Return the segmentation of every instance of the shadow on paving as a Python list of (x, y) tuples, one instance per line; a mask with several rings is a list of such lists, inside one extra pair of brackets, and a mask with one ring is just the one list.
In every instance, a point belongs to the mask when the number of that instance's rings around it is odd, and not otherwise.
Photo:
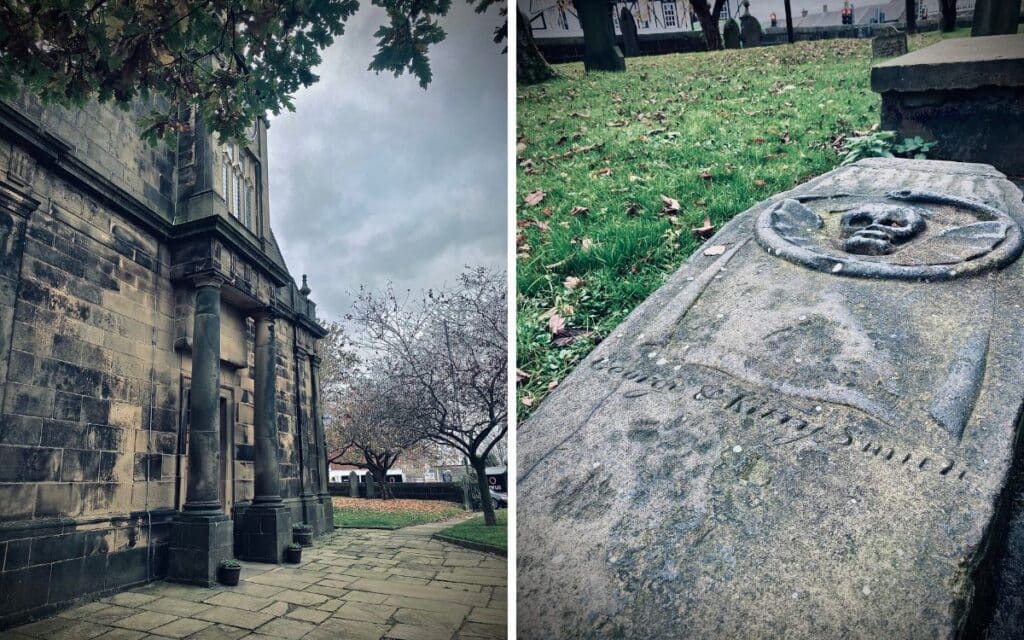
[(225, 640), (269, 638), (315, 640), (437, 640), (506, 638), (506, 560), (432, 540), (430, 535), (451, 523), (436, 523), (392, 531), (350, 529), (338, 532), (304, 551), (301, 565), (273, 565), (244, 562), (239, 586), (206, 588), (159, 582), (141, 586), (14, 629), (0, 635), (9, 640), (137, 640), (161, 638), (187, 638), (191, 640)]

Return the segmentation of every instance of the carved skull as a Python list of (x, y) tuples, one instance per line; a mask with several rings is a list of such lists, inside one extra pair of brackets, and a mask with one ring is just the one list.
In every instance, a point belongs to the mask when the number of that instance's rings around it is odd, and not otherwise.
[(864, 255), (886, 255), (892, 253), (901, 245), (915, 238), (924, 230), (926, 225), (924, 217), (913, 207), (875, 203), (861, 205), (844, 214), (841, 220), (841, 235), (844, 239), (842, 248), (849, 253)]

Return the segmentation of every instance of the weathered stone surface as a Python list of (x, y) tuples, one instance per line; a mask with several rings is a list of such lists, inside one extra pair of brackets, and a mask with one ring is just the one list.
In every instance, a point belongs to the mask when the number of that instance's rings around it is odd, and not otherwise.
[(927, 154), (936, 159), (987, 163), (1010, 175), (1024, 176), (1024, 128), (1020, 124), (1024, 119), (1024, 34), (952, 39), (873, 65), (871, 79), (872, 90), (882, 94), (881, 125), (883, 129), (898, 131), (902, 137), (918, 136), (937, 143)]
[(736, 21), (731, 18), (725, 22), (723, 29), (723, 41), (725, 49), (739, 49), (741, 46), (741, 39), (740, 28)]
[(883, 58), (906, 55), (908, 51), (906, 32), (900, 31), (894, 27), (891, 27), (882, 33), (872, 38), (872, 58)]
[[(1024, 401), (1024, 330), (1017, 320), (1024, 295), (1024, 262), (1019, 261), (1022, 193), (989, 166), (945, 162), (872, 159), (834, 171), (740, 214), (707, 243), (725, 251), (696, 254), (587, 358), (519, 429), (518, 626), (521, 638), (630, 637), (677, 638), (681, 629), (700, 637), (761, 637), (954, 638), (975, 604), (974, 568), (981, 561), (1012, 461), (1017, 417)], [(922, 217), (925, 227), (896, 240), (856, 218), (910, 206)], [(856, 234), (897, 244), (889, 252), (849, 253), (843, 246)], [(898, 227), (914, 227), (905, 211)]]
[(760, 46), (763, 35), (763, 30), (759, 21), (753, 16), (747, 13), (739, 17), (740, 25), (741, 38), (744, 48), (748, 48)]

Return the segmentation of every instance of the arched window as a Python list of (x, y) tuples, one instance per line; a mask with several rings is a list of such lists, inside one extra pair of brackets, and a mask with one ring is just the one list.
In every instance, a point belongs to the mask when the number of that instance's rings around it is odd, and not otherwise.
[(255, 200), (256, 191), (254, 186), (258, 163), (248, 151), (239, 147), (233, 143), (225, 143), (222, 148), (222, 192), (228, 212), (254, 233), (256, 232), (255, 222), (257, 207)]

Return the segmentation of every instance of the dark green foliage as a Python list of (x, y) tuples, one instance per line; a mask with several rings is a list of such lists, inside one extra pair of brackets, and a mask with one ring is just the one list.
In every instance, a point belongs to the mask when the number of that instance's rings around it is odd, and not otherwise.
[[(26, 89), (48, 103), (74, 108), (94, 99), (123, 106), (158, 95), (166, 99), (150, 102), (153, 110), (142, 120), (143, 135), (153, 142), (189, 130), (193, 109), (210, 131), (224, 138), (244, 140), (258, 116), (294, 109), (292, 99), (296, 91), (319, 80), (313, 70), (321, 61), (321, 52), (343, 33), (345, 23), (359, 8), (358, 0), (59, 0), (22, 2), (0, 2), (0, 98), (10, 97)], [(446, 36), (435, 20), (447, 13), (451, 0), (371, 0), (387, 10), (389, 22), (377, 31), (379, 51), (369, 67), (377, 71), (412, 72), (425, 87), (431, 79), (428, 48)], [(474, 0), (478, 11), (483, 11), (497, 0)]]

